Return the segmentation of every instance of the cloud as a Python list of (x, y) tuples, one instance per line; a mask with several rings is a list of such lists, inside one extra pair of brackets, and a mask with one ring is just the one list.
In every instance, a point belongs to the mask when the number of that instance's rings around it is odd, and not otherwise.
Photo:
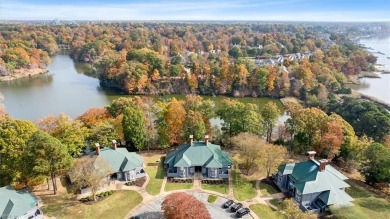
[(88, 2), (81, 4), (72, 4), (66, 1), (48, 4), (38, 3), (26, 3), (16, 0), (4, 0), (0, 2), (0, 20), (50, 20), (56, 18), (67, 20), (269, 20), (322, 21), (390, 21), (390, 17), (386, 14), (386, 10), (382, 11), (344, 11), (336, 13), (332, 10), (327, 10), (303, 8), (301, 9), (296, 5), (307, 5), (312, 2), (309, 0), (275, 0), (271, 1), (237, 0), (227, 1), (207, 0), (191, 1), (187, 0), (179, 1), (156, 1), (125, 3), (95, 3), (92, 5)]

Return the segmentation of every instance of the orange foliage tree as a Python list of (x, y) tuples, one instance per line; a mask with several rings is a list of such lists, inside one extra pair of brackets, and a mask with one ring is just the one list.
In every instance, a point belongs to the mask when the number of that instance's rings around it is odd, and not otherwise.
[(186, 112), (185, 110), (183, 101), (179, 101), (174, 98), (172, 98), (172, 100), (168, 103), (166, 111), (164, 113), (163, 117), (167, 125), (167, 130), (168, 130), (166, 134), (169, 142), (170, 144), (181, 143), (182, 143), (183, 138), (184, 136), (184, 132), (183, 127), (186, 116)]
[(212, 219), (205, 205), (194, 197), (188, 194), (183, 192), (178, 192), (180, 193), (175, 193), (168, 195), (165, 199), (162, 204), (162, 210), (164, 211), (164, 215), (169, 219)]
[(90, 108), (83, 114), (77, 118), (77, 119), (81, 121), (88, 127), (92, 127), (97, 125), (98, 124), (106, 122), (107, 120), (111, 118), (111, 117), (107, 109), (103, 108)]

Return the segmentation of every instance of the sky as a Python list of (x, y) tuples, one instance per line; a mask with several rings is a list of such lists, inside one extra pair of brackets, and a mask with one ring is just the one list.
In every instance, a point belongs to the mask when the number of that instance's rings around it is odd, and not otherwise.
[(390, 21), (390, 0), (221, 0), (197, 0), (193, 1), (185, 0), (135, 0), (131, 1), (117, 0), (45, 0), (0, 0), (0, 20), (51, 20), (55, 19), (66, 20), (248, 20), (271, 21), (343, 21), (347, 22), (376, 21)]

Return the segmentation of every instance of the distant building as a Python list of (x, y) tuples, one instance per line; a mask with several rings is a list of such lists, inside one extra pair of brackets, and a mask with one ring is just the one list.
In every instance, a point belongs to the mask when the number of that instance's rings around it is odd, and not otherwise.
[(349, 179), (331, 166), (327, 165), (328, 161), (324, 159), (318, 161), (314, 159), (315, 153), (313, 150), (308, 153), (308, 160), (303, 162), (286, 164), (280, 166), (277, 173), (273, 175), (274, 180), (276, 184), (281, 190), (283, 192), (288, 192), (300, 206), (301, 210), (315, 213), (324, 212), (326, 208), (331, 205), (336, 206), (351, 206), (353, 199), (345, 192), (345, 188), (350, 186), (344, 180)]
[(26, 189), (21, 190), (17, 191), (10, 186), (0, 187), (0, 219), (41, 219), (44, 217), (42, 211), (38, 208), (39, 200), (33, 193)]
[(176, 150), (170, 152), (166, 157), (164, 162), (167, 172), (167, 178), (194, 178), (195, 173), (199, 173), (202, 179), (224, 179), (229, 178), (228, 170), (233, 164), (232, 158), (228, 153), (221, 150), (220, 146), (210, 143), (206, 134), (204, 141), (193, 141), (192, 135), (190, 138), (190, 142), (179, 146)]

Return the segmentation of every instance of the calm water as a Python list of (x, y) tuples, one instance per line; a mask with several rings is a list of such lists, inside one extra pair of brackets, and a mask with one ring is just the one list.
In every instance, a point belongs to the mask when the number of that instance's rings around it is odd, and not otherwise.
[[(352, 86), (350, 87), (362, 93), (375, 97), (390, 103), (390, 74), (380, 74), (381, 78), (364, 78), (360, 79), (361, 85), (357, 86)], [(390, 71), (390, 59), (386, 58), (390, 56), (390, 34), (385, 36), (378, 36), (362, 39), (359, 41), (367, 47), (370, 47), (374, 49), (369, 51), (374, 53), (374, 55), (378, 57), (377, 64), (383, 65), (377, 68)], [(384, 53), (385, 54), (378, 54), (377, 51)]]
[[(16, 118), (30, 120), (34, 121), (48, 115), (57, 115), (60, 113), (64, 113), (74, 118), (83, 113), (88, 109), (94, 107), (102, 107), (107, 105), (117, 98), (124, 95), (117, 91), (101, 88), (98, 79), (93, 77), (92, 75), (88, 76), (84, 73), (89, 69), (86, 64), (75, 63), (66, 55), (57, 55), (52, 59), (52, 63), (49, 67), (49, 73), (45, 75), (39, 75), (29, 78), (25, 78), (7, 82), (0, 82), (0, 91), (4, 96), (4, 103), (7, 113)], [(272, 100), (282, 109), (281, 101), (267, 98), (247, 98), (239, 98), (241, 101), (255, 103), (261, 106)], [(179, 99), (183, 99), (184, 95), (169, 95), (155, 98), (166, 99), (173, 97)], [(214, 100), (217, 106), (224, 97), (219, 96), (217, 97), (205, 97)], [(218, 125), (222, 122), (218, 119), (213, 119), (212, 123)], [(281, 116), (280, 121), (286, 120), (286, 116)]]

